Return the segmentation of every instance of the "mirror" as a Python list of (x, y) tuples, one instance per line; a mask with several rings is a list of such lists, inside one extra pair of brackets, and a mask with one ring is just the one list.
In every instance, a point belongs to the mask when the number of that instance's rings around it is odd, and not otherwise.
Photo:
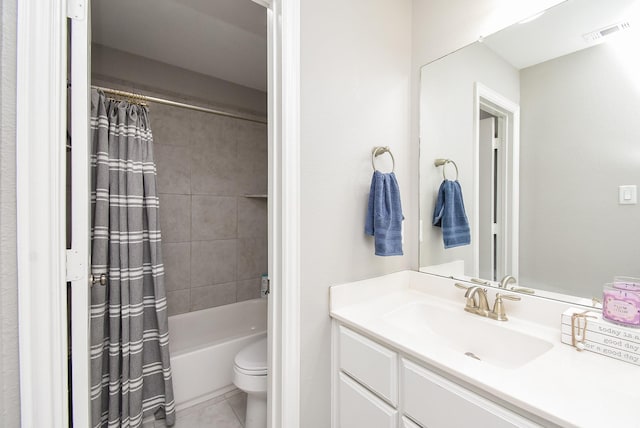
[[(477, 278), (496, 281), (508, 274), (516, 277), (521, 291), (559, 298), (580, 297), (582, 304), (602, 295), (602, 286), (617, 276), (640, 276), (640, 210), (635, 192), (640, 180), (640, 0), (569, 0), (550, 9), (531, 21), (518, 23), (424, 66), (421, 70), (420, 117), (420, 271), (464, 279)], [(469, 229), (469, 244), (444, 246), (447, 239), (455, 245), (456, 233), (465, 235), (464, 222), (456, 208), (455, 191), (445, 192), (445, 210), (453, 200), (447, 224), (433, 226), (434, 211), (443, 175), (460, 183)]]

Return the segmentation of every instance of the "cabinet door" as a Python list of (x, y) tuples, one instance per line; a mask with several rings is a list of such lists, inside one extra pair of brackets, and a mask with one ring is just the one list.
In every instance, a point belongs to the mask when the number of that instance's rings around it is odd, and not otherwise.
[(525, 427), (538, 427), (540, 426), (527, 419), (436, 374), (424, 368), (410, 362), (403, 360), (403, 381), (402, 396), (404, 400), (404, 412), (420, 424), (426, 427), (481, 427), (502, 428)]
[(397, 411), (343, 373), (339, 373), (339, 428), (397, 428)]
[(362, 384), (366, 386), (395, 407), (397, 403), (398, 388), (397, 384), (398, 362), (398, 357), (396, 353), (376, 343), (361, 335), (341, 326), (339, 330), (339, 366), (341, 370), (347, 373)]
[(411, 420), (406, 417), (402, 417), (402, 428), (422, 428)]

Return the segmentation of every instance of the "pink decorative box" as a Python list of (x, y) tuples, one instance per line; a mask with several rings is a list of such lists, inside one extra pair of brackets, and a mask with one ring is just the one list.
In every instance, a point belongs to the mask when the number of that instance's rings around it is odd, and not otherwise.
[(640, 280), (632, 278), (624, 278), (620, 277), (615, 279), (613, 284), (606, 284), (603, 290), (603, 307), (602, 312), (603, 318), (618, 324), (636, 327), (640, 327)]

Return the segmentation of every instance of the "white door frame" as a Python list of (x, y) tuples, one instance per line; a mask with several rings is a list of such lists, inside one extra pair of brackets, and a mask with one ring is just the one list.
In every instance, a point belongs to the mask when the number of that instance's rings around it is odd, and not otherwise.
[(295, 428), (299, 426), (300, 357), (300, 275), (299, 271), (300, 259), (300, 220), (299, 201), (300, 163), (299, 154), (300, 126), (299, 107), (300, 91), (299, 5), (297, 0), (272, 0), (269, 6), (268, 50), (269, 144), (269, 196), (268, 200), (269, 220), (269, 275), (271, 283), (271, 293), (269, 299), (268, 344), (268, 369), (270, 374), (268, 380), (268, 428)]
[[(67, 30), (67, 6), (74, 10), (83, 0), (21, 0), (18, 4), (17, 63), (17, 189), (18, 275), (21, 417), (23, 427), (68, 427), (67, 371), (67, 351), (65, 181)], [(270, 398), (269, 424), (271, 428), (293, 428), (299, 426), (300, 343), (299, 330), (299, 127), (299, 6), (296, 0), (261, 1), (269, 7), (270, 22), (269, 39), (269, 153), (270, 276), (272, 289), (270, 300), (269, 392)]]
[(16, 139), (17, 159), (17, 249), (21, 420), (22, 427), (64, 427), (68, 426), (67, 392), (67, 345), (65, 253), (66, 247), (65, 220), (66, 64), (66, 16), (65, 3), (61, 0), (42, 1), (27, 0), (18, 2)]
[(480, 195), (479, 182), (480, 169), (479, 164), (479, 133), (480, 107), (497, 116), (504, 118), (505, 128), (505, 134), (507, 142), (504, 149), (507, 163), (511, 167), (506, 171), (505, 196), (502, 217), (504, 221), (503, 227), (505, 244), (503, 249), (504, 253), (505, 269), (512, 275), (518, 278), (519, 236), (519, 179), (520, 111), (519, 105), (479, 82), (475, 82), (474, 95), (474, 217), (472, 228), (472, 238), (474, 266), (474, 276), (478, 277), (479, 271), (479, 199)]
[(90, 328), (91, 285), (89, 281), (90, 269), (90, 209), (91, 205), (90, 160), (90, 133), (88, 124), (90, 119), (90, 3), (77, 2), (75, 10), (69, 10), (68, 15), (72, 17), (70, 29), (70, 68), (72, 85), (70, 98), (71, 102), (71, 178), (72, 185), (71, 206), (71, 247), (67, 252), (67, 279), (70, 283), (71, 318), (71, 361), (72, 413), (71, 418), (75, 426), (90, 426), (91, 421), (90, 404), (91, 383), (90, 376), (91, 361), (90, 356), (91, 343)]

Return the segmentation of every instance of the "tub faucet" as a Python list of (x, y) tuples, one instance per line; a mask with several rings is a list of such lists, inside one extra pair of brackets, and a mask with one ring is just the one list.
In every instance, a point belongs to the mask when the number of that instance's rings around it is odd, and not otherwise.
[[(489, 312), (487, 297), (486, 293), (487, 291), (479, 286), (473, 286), (469, 287), (465, 293), (466, 302), (465, 311), (483, 316), (487, 316)], [(476, 295), (478, 296), (477, 301), (476, 300)]]
[(501, 288), (506, 289), (509, 284), (514, 284), (517, 282), (516, 278), (510, 275), (506, 275), (508, 276), (503, 277), (499, 284), (499, 288)]

